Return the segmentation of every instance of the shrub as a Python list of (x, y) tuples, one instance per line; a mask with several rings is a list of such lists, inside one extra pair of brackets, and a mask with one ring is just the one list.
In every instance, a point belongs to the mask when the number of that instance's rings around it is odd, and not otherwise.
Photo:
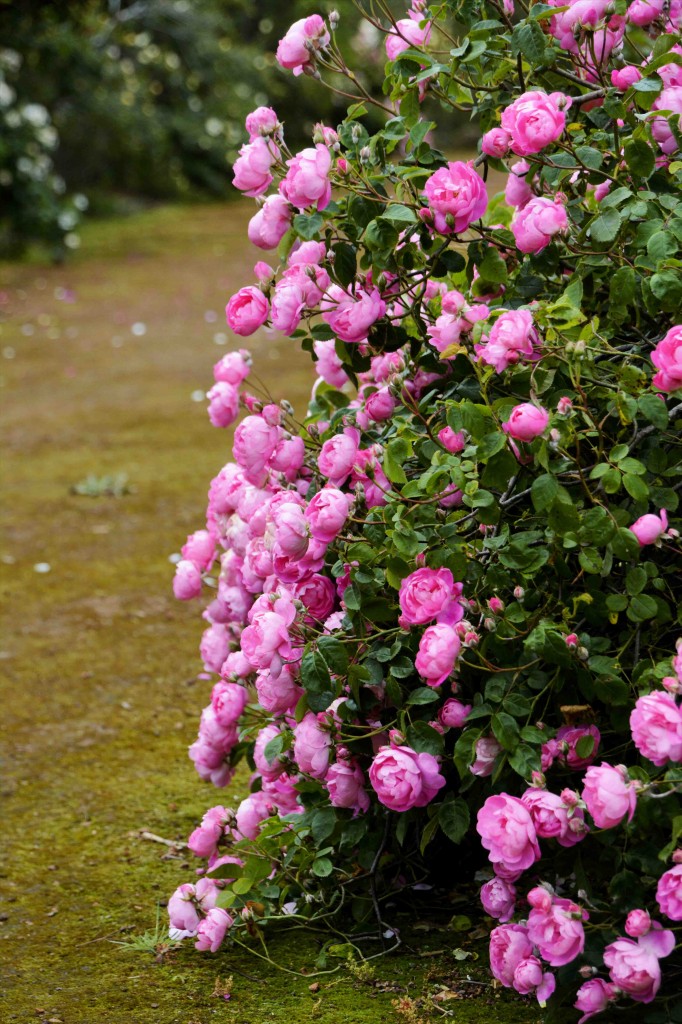
[[(253, 770), (250, 795), (235, 809), (213, 806), (188, 841), (208, 870), (197, 886), (181, 886), (169, 904), (173, 935), (195, 936), (201, 949), (268, 933), (277, 921), (324, 920), (348, 907), (361, 932), (369, 921), (398, 940), (384, 897), (428, 878), (453, 886), (452, 863), (473, 871), (488, 859), (481, 904), (492, 919), (491, 970), (500, 983), (545, 1004), (557, 984), (587, 1018), (611, 1003), (674, 998), (682, 894), (680, 787), (682, 755), (679, 534), (681, 354), (679, 97), (682, 90), (679, 8), (650, 3), (562, 7), (416, 0), (404, 19), (369, 22), (384, 33), (388, 60), (382, 101), (361, 95), (335, 43), (336, 14), (295, 22), (278, 47), (278, 60), (296, 71), (333, 82), (344, 74), (358, 98), (339, 127), (317, 126), (311, 146), (292, 156), (275, 112), (261, 107), (246, 120), (250, 138), (235, 166), (235, 183), (261, 202), (248, 231), (252, 242), (276, 253), (277, 269), (258, 262), (255, 283), (229, 299), (227, 323), (241, 337), (270, 324), (312, 353), (319, 374), (303, 428), (288, 404), (242, 390), (250, 368), (248, 352), (236, 350), (217, 362), (208, 413), (215, 426), (229, 427), (245, 407), (229, 462), (211, 482), (206, 528), (188, 537), (174, 582), (177, 597), (189, 600), (212, 586), (201, 650), (205, 668), (218, 677), (190, 753), (202, 778), (225, 787), (242, 757)], [(437, 116), (447, 124), (451, 109), (467, 111), (481, 125), (481, 154), (474, 160), (449, 160), (429, 143)], [(488, 195), (487, 169), (509, 172), (504, 195)], [(364, 114), (380, 102), (384, 125), (370, 135)]]

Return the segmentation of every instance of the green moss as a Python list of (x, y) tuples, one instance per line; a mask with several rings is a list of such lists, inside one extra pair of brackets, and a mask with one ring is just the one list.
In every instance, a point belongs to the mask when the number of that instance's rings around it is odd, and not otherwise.
[[(6, 965), (0, 1017), (5, 1022), (58, 1018), (66, 1024), (113, 1024), (318, 1021), (372, 1024), (398, 1020), (392, 1000), (425, 996), (458, 974), (452, 955), (420, 956), (425, 951), (455, 946), (452, 935), (414, 933), (404, 954), (377, 962), (375, 982), (363, 984), (344, 969), (311, 994), (308, 981), (275, 971), (245, 953), (227, 949), (214, 956), (197, 954), (189, 945), (159, 958), (115, 944), (154, 928), (156, 913), (176, 885), (192, 878), (195, 865), (165, 846), (139, 839), (140, 829), (182, 841), (211, 802), (230, 798), (199, 783), (186, 756), (209, 685), (197, 678), (198, 610), (172, 601), (169, 556), (202, 521), (207, 483), (229, 455), (227, 435), (208, 426), (204, 405), (191, 402), (191, 392), (208, 386), (212, 364), (222, 351), (211, 339), (223, 329), (222, 307), (229, 293), (248, 281), (255, 254), (244, 252), (245, 225), (251, 206), (160, 208), (125, 220), (87, 224), (81, 249), (67, 267), (4, 266), (8, 300), (0, 334), (2, 364), (5, 464), (1, 589), (5, 609), (0, 690), (5, 733), (1, 954)], [(259, 376), (270, 381), (275, 395), (305, 403), (311, 380), (306, 358), (286, 338), (249, 338)], [(442, 1003), (460, 1021), (537, 1021), (538, 1009), (485, 988), (474, 998)], [(135, 493), (118, 498), (83, 498), (68, 489), (88, 474), (126, 473)], [(317, 938), (301, 933), (293, 951), (290, 938), (274, 941), (273, 951), (284, 965), (314, 960)], [(213, 994), (215, 979), (234, 976), (230, 1002)], [(229, 793), (245, 791), (245, 779), (238, 778)], [(145, 323), (145, 335), (130, 332), (134, 323)], [(42, 575), (33, 568), (43, 561), (52, 568)]]

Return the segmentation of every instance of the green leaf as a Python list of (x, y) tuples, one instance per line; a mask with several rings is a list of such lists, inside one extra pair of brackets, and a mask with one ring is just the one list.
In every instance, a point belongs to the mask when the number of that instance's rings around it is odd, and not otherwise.
[(623, 477), (623, 485), (625, 489), (632, 498), (637, 501), (645, 501), (649, 494), (649, 489), (645, 482), (637, 475), (626, 473)]
[(312, 869), (313, 873), (318, 877), (327, 877), (333, 872), (333, 862), (327, 857), (320, 857), (313, 862)]
[(398, 204), (392, 204), (387, 207), (382, 215), (382, 219), (389, 221), (390, 223), (400, 225), (417, 223), (418, 218), (412, 209), (406, 206)]
[(478, 458), (481, 462), (485, 462), (506, 446), (506, 435), (500, 431), (496, 431), (487, 434), (482, 438), (477, 447), (477, 454)]
[(508, 276), (507, 266), (505, 261), (500, 255), (495, 246), (489, 246), (482, 261), (478, 265), (478, 269), (481, 279), (484, 281), (500, 284), (506, 283)]
[(439, 827), (439, 820), (437, 815), (434, 815), (423, 830), (420, 840), (420, 853), (423, 854), (427, 846), (435, 835)]
[(511, 39), (511, 48), (513, 57), (520, 55), (532, 65), (538, 65), (543, 62), (547, 39), (539, 24), (534, 22), (522, 22), (514, 28)]
[(678, 312), (682, 304), (682, 274), (679, 268), (666, 270), (654, 274), (649, 283), (652, 292), (664, 311)]
[(244, 895), (250, 891), (254, 882), (253, 880), (247, 877), (243, 877), (235, 880), (231, 886), (232, 891), (238, 895)]
[(549, 474), (542, 474), (533, 481), (531, 488), (531, 498), (536, 511), (541, 512), (551, 507), (559, 491), (559, 485), (555, 477)]
[(460, 797), (455, 798), (450, 795), (440, 804), (438, 815), (438, 822), (445, 835), (454, 843), (459, 844), (467, 833), (470, 822), (470, 813), (467, 803)]
[(595, 242), (599, 244), (612, 242), (615, 239), (619, 231), (622, 221), (622, 216), (618, 210), (614, 209), (606, 209), (593, 220), (590, 226), (590, 238)]
[(314, 693), (319, 693), (331, 689), (331, 680), (329, 670), (322, 654), (316, 651), (308, 651), (303, 657), (301, 664), (301, 679), (305, 689)]
[(519, 727), (515, 718), (505, 712), (500, 712), (492, 716), (491, 725), (495, 737), (504, 749), (508, 751), (513, 751), (517, 745), (519, 740)]
[(636, 277), (635, 272), (632, 267), (624, 266), (618, 269), (613, 275), (610, 280), (610, 292), (611, 312), (633, 305), (636, 295)]
[(356, 253), (354, 248), (350, 245), (346, 243), (338, 243), (331, 248), (334, 254), (334, 274), (344, 288), (347, 288), (355, 279), (357, 267), (356, 266)]
[(348, 660), (347, 645), (335, 638), (330, 636), (323, 636), (318, 639), (318, 648), (331, 672), (342, 676), (346, 674), (348, 667)]
[(516, 773), (526, 780), (530, 779), (532, 772), (540, 770), (541, 764), (540, 751), (522, 743), (509, 755), (509, 764)]
[(636, 536), (629, 528), (620, 527), (617, 531), (609, 545), (616, 557), (627, 560), (632, 558), (640, 552), (640, 546)]
[(408, 705), (424, 705), (432, 703), (439, 700), (439, 695), (436, 690), (430, 687), (420, 687), (409, 694), (406, 703)]
[(322, 215), (318, 213), (310, 214), (297, 214), (293, 219), (293, 227), (299, 238), (308, 241), (314, 239), (324, 224), (324, 219)]
[(643, 394), (638, 401), (638, 407), (647, 420), (659, 429), (663, 430), (667, 427), (669, 418), (668, 412), (665, 401), (660, 396), (652, 394)]
[(625, 160), (629, 170), (638, 177), (646, 179), (650, 177), (655, 168), (655, 155), (653, 150), (644, 140), (638, 139), (632, 139), (624, 145), (624, 152)]
[(657, 604), (653, 597), (645, 594), (640, 594), (632, 597), (627, 610), (627, 617), (634, 622), (642, 622), (652, 618), (656, 615), (658, 608)]
[(409, 745), (418, 753), (429, 753), (435, 756), (442, 754), (444, 746), (443, 736), (435, 729), (426, 723), (421, 721), (413, 723), (408, 729), (406, 736)]
[(263, 753), (266, 760), (270, 765), (281, 753), (284, 746), (285, 737), (280, 732), (271, 740), (265, 746)]
[(403, 463), (407, 455), (408, 449), (405, 440), (398, 438), (391, 441), (385, 448), (382, 457), (382, 467), (386, 476), (392, 483), (401, 484), (407, 483), (407, 477), (403, 468)]
[(331, 807), (325, 807), (315, 811), (312, 819), (311, 832), (314, 840), (319, 846), (334, 830), (337, 820), (335, 810)]

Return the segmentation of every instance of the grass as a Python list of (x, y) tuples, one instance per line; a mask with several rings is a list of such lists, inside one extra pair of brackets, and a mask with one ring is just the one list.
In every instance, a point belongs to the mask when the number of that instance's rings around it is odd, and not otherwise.
[[(0, 351), (5, 461), (0, 562), (4, 626), (0, 646), (4, 743), (0, 947), (5, 985), (0, 997), (2, 1022), (61, 1021), (65, 1024), (263, 1024), (315, 1020), (322, 1024), (432, 1021), (450, 1013), (461, 1024), (492, 1019), (520, 1024), (540, 1019), (538, 1009), (490, 988), (484, 965), (461, 965), (451, 951), (463, 941), (426, 925), (414, 931), (404, 954), (378, 961), (368, 977), (356, 965), (316, 984), (279, 973), (237, 949), (199, 955), (187, 943), (176, 949), (165, 942), (165, 902), (176, 885), (192, 879), (195, 866), (181, 850), (139, 838), (142, 830), (183, 841), (209, 805), (245, 794), (243, 776), (220, 795), (199, 782), (185, 754), (210, 685), (196, 677), (201, 623), (196, 609), (172, 601), (170, 556), (202, 521), (207, 483), (229, 456), (229, 436), (209, 427), (204, 405), (191, 397), (211, 384), (211, 365), (224, 349), (222, 308), (229, 294), (248, 281), (257, 255), (243, 240), (251, 205), (158, 208), (123, 220), (87, 223), (81, 248), (66, 266), (2, 265)], [(304, 406), (311, 381), (306, 359), (288, 339), (261, 334), (249, 340), (258, 371), (276, 395)], [(318, 937), (301, 933), (300, 943), (274, 942), (274, 952), (285, 967), (314, 961)], [(449, 1001), (432, 1001), (433, 993), (460, 992)], [(125, 489), (100, 485), (125, 478)], [(466, 982), (467, 971), (484, 983)]]

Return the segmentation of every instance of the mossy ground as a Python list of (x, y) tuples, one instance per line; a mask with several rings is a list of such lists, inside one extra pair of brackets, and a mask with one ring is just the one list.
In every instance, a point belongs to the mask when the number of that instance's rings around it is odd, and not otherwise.
[[(155, 929), (156, 917), (165, 925), (165, 900), (176, 885), (191, 879), (195, 866), (162, 845), (139, 839), (140, 829), (183, 840), (217, 795), (198, 780), (186, 755), (209, 684), (197, 679), (198, 610), (172, 601), (169, 556), (202, 521), (207, 483), (229, 456), (227, 435), (208, 426), (204, 403), (192, 403), (191, 392), (209, 385), (226, 296), (249, 280), (255, 253), (243, 242), (250, 205), (161, 208), (122, 220), (88, 224), (81, 248), (64, 267), (2, 265), (0, 294), (4, 445), (2, 591), (5, 612), (1, 646), (4, 741), (0, 946), (6, 984), (0, 998), (1, 1021), (62, 1021), (66, 1024), (186, 1024), (319, 1021), (371, 1024), (449, 1017), (457, 1022), (540, 1020), (538, 1009), (483, 986), (467, 988), (466, 973), (486, 980), (485, 970), (458, 963), (450, 951), (468, 940), (453, 932), (419, 930), (410, 935), (406, 952), (378, 961), (374, 980), (360, 980), (344, 969), (310, 992), (310, 979), (296, 979), (232, 948), (214, 955), (198, 954), (188, 944), (161, 957), (115, 944)], [(260, 336), (248, 340), (259, 372), (277, 396), (304, 405), (311, 381), (306, 361), (287, 338)], [(126, 473), (133, 492), (120, 497), (82, 497), (69, 491), (84, 476)], [(316, 938), (301, 933), (294, 948), (289, 938), (272, 946), (280, 963), (300, 965), (316, 955)], [(444, 1001), (438, 1009), (394, 1009), (393, 1000), (433, 995), (439, 984), (477, 996)], [(234, 978), (229, 1002), (214, 993), (215, 979)], [(241, 778), (224, 799), (244, 788)]]

